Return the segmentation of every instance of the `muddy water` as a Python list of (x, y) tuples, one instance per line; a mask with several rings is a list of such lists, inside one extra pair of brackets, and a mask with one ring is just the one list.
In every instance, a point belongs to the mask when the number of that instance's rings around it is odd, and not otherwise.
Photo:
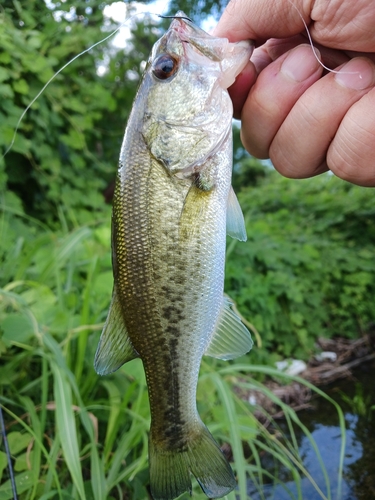
[[(375, 364), (368, 364), (355, 371), (353, 380), (339, 381), (324, 389), (326, 393), (339, 403), (344, 412), (346, 424), (346, 445), (344, 463), (344, 471), (341, 492), (338, 491), (338, 474), (341, 440), (341, 433), (338, 423), (337, 414), (330, 403), (321, 398), (317, 398), (313, 402), (314, 409), (299, 413), (299, 417), (309, 430), (317, 444), (329, 478), (329, 486), (310, 442), (301, 431), (297, 436), (300, 452), (305, 466), (324, 495), (320, 494), (309, 479), (301, 477), (302, 500), (316, 500), (324, 498), (335, 500), (375, 500)], [(284, 486), (265, 485), (262, 494), (249, 488), (249, 497), (254, 500), (268, 499), (283, 500), (298, 499), (298, 489), (292, 478), (288, 478), (288, 471), (278, 467), (277, 476), (284, 482)], [(275, 465), (265, 456), (263, 466), (274, 473), (272, 469)], [(280, 424), (286, 430), (286, 425)]]

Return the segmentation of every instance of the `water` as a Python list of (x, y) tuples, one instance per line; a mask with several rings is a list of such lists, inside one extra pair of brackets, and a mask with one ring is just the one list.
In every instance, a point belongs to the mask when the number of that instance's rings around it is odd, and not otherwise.
[[(325, 392), (339, 403), (344, 412), (346, 424), (346, 444), (344, 462), (344, 470), (341, 493), (338, 492), (338, 476), (341, 441), (341, 431), (339, 427), (337, 413), (330, 403), (320, 397), (313, 402), (314, 410), (301, 412), (298, 416), (311, 433), (319, 449), (329, 480), (328, 484), (311, 443), (301, 431), (296, 433), (300, 452), (304, 465), (324, 495), (320, 494), (308, 478), (301, 476), (301, 489), (304, 500), (316, 500), (324, 498), (335, 500), (371, 500), (375, 498), (375, 364), (368, 364), (355, 372), (355, 379), (339, 381), (326, 388)], [(298, 499), (298, 488), (286, 469), (279, 467), (277, 474), (271, 469), (275, 466), (269, 457), (263, 457), (263, 467), (272, 472), (284, 482), (284, 486), (269, 484), (264, 486), (262, 494), (249, 487), (249, 494), (252, 500), (285, 500)], [(284, 423), (279, 426), (286, 432), (287, 427)]]

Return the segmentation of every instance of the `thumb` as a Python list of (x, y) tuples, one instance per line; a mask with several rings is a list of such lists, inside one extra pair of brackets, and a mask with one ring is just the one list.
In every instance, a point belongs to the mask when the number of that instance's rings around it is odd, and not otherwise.
[(231, 0), (227, 6), (213, 33), (215, 36), (228, 38), (232, 42), (248, 39), (253, 39), (260, 43), (269, 38), (280, 38), (292, 36), (298, 34), (304, 30), (303, 18), (307, 25), (309, 25), (311, 8), (310, 2), (299, 0)]

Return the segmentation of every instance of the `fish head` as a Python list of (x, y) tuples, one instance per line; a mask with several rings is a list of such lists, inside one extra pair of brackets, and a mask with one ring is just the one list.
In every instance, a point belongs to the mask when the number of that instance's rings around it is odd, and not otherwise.
[(175, 17), (168, 30), (154, 46), (146, 68), (145, 81), (146, 92), (142, 133), (146, 144), (153, 157), (163, 164), (170, 174), (182, 178), (187, 178), (201, 170), (207, 159), (218, 151), (230, 132), (233, 109), (227, 89), (242, 70), (250, 58), (253, 48), (250, 42), (230, 43), (227, 39), (214, 37), (196, 26), (180, 11)]

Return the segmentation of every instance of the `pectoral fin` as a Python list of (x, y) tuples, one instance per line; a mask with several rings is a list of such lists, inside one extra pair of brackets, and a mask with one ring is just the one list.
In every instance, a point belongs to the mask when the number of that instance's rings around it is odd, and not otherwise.
[(224, 296), (220, 315), (214, 332), (205, 354), (206, 355), (225, 360), (234, 359), (247, 353), (252, 347), (253, 343), (249, 331), (241, 321), (240, 317), (231, 309), (232, 302), (228, 297)]
[(235, 193), (232, 186), (228, 194), (227, 215), (226, 226), (228, 235), (241, 241), (246, 241), (247, 237), (244, 218), (241, 208)]
[(111, 304), (108, 314), (100, 339), (95, 358), (94, 365), (96, 372), (101, 375), (105, 375), (115, 371), (126, 362), (130, 361), (138, 356), (132, 345), (127, 333), (122, 314), (121, 307), (116, 289), (114, 286)]
[(189, 239), (198, 231), (203, 223), (206, 210), (214, 185), (209, 179), (203, 176), (197, 175), (194, 183), (190, 188), (186, 196), (180, 219), (180, 239)]

